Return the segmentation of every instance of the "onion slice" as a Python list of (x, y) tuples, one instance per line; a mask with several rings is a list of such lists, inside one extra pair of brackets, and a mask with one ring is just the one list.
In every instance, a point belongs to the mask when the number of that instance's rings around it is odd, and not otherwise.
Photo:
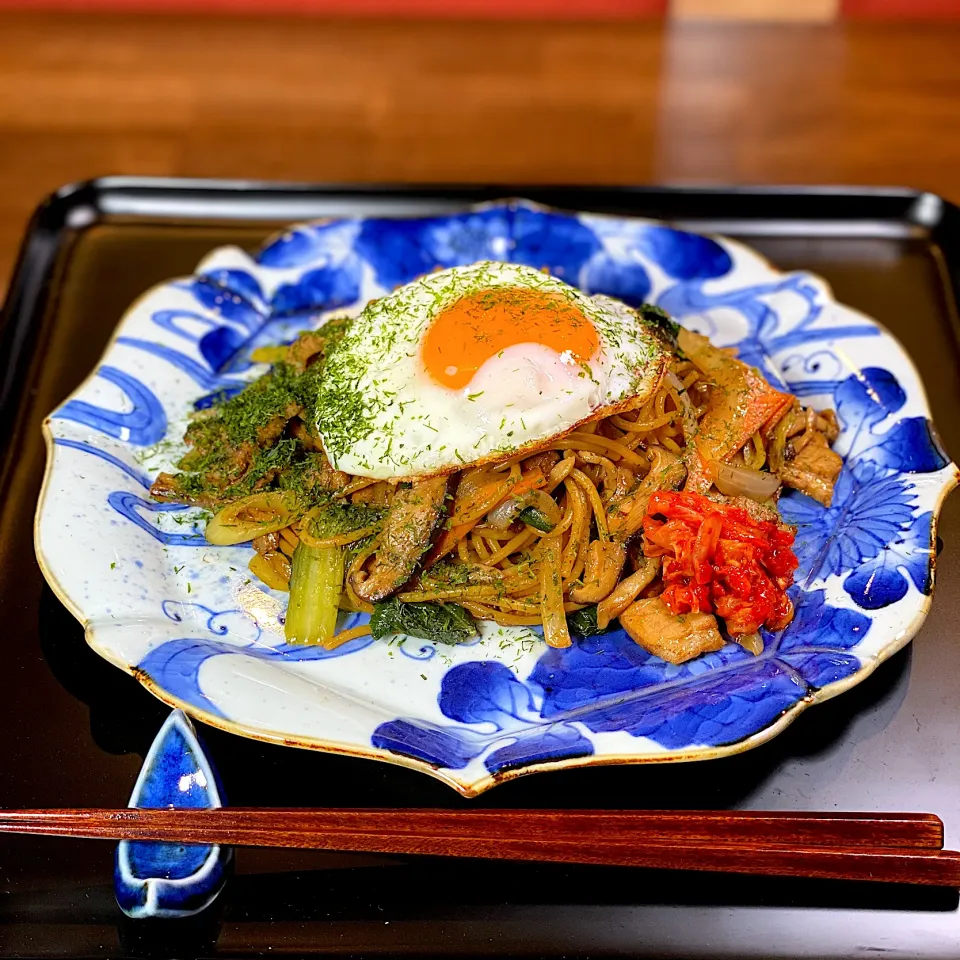
[(559, 524), (561, 517), (561, 512), (555, 501), (541, 490), (536, 490), (508, 499), (488, 513), (485, 519), (487, 524), (500, 531), (505, 531), (524, 509), (534, 506), (549, 522), (551, 530)]
[(764, 501), (770, 499), (780, 487), (780, 480), (775, 475), (745, 467), (724, 464), (712, 461), (709, 467), (714, 477), (714, 484), (721, 493), (727, 496), (744, 496), (757, 501)]
[(508, 495), (512, 487), (520, 480), (521, 474), (520, 467), (516, 464), (511, 464), (509, 475), (494, 472), (487, 468), (471, 469), (464, 472), (461, 477), (457, 489), (451, 517), (451, 526), (476, 522), (498, 504), (503, 497)]
[(685, 444), (691, 444), (698, 430), (698, 423), (695, 410), (688, 394), (676, 374), (671, 371), (668, 374), (668, 380), (676, 391), (680, 404), (681, 422)]
[(507, 500), (488, 513), (486, 517), (486, 523), (498, 530), (503, 531), (507, 529), (516, 517), (519, 512), (523, 509), (524, 505), (519, 498), (512, 498)]
[(233, 545), (249, 541), (266, 534), (278, 531), (290, 525), (298, 514), (298, 503), (295, 494), (286, 491), (278, 492), (271, 491), (254, 494), (223, 507), (208, 523), (205, 530), (206, 539), (212, 544), (219, 546)]
[(753, 632), (755, 633), (740, 635), (732, 638), (743, 648), (755, 656), (760, 655), (764, 649), (764, 645), (763, 640), (759, 632)]
[(564, 610), (562, 578), (557, 547), (547, 538), (541, 542), (545, 545), (540, 557), (541, 617), (544, 639), (548, 646), (556, 648), (568, 647), (572, 644)]

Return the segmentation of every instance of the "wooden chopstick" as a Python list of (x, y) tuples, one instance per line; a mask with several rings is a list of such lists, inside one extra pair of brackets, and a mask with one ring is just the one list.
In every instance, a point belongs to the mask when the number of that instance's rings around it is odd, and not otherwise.
[(80, 836), (115, 836), (101, 832), (121, 823), (127, 828), (169, 831), (169, 836), (149, 838), (181, 840), (184, 833), (196, 829), (224, 831), (216, 842), (242, 845), (232, 839), (235, 832), (274, 832), (279, 828), (303, 835), (338, 832), (385, 835), (454, 834), (465, 838), (497, 836), (506, 839), (577, 839), (592, 836), (608, 841), (705, 842), (748, 842), (756, 845), (849, 846), (863, 843), (872, 846), (941, 848), (944, 840), (943, 822), (933, 814), (899, 813), (806, 813), (719, 811), (480, 810), (376, 809), (244, 808), (232, 807), (214, 811), (187, 809), (148, 811), (133, 809), (106, 810), (94, 809), (0, 811), (0, 832), (46, 832)]
[(216, 810), (169, 809), (157, 810), (130, 809), (26, 810), (0, 812), (0, 832), (187, 843), (301, 848), (627, 866), (960, 886), (960, 853), (942, 850), (943, 822), (931, 814), (804, 814), (700, 811), (564, 811), (512, 810), (455, 811), (437, 810), (345, 810), (224, 808)]

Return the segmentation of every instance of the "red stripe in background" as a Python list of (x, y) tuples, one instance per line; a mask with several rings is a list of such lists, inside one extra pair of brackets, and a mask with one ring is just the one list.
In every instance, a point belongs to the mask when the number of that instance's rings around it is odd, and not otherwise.
[(960, 18), (960, 0), (841, 0), (841, 16), (886, 19), (915, 19)]
[(94, 12), (197, 12), (301, 14), (319, 16), (359, 16), (497, 19), (549, 18), (554, 19), (628, 19), (666, 15), (669, 0), (0, 0), (0, 9)]

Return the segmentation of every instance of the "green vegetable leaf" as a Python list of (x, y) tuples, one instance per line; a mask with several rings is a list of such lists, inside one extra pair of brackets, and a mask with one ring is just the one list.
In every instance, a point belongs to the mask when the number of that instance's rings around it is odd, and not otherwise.
[(523, 522), (540, 531), (549, 533), (553, 530), (555, 525), (547, 515), (534, 506), (529, 506), (518, 513), (518, 518)]
[(569, 614), (567, 618), (567, 624), (571, 633), (582, 637), (586, 637), (606, 633), (619, 625), (615, 619), (608, 627), (602, 630), (597, 625), (597, 606), (590, 606)]
[(643, 304), (635, 310), (641, 319), (658, 338), (673, 350), (677, 350), (677, 338), (681, 328), (662, 308), (651, 304)]
[(374, 611), (370, 619), (371, 634), (377, 640), (387, 635), (398, 633), (421, 639), (453, 645), (467, 640), (477, 635), (476, 624), (469, 612), (459, 605), (452, 603), (403, 603), (395, 598), (374, 605)]

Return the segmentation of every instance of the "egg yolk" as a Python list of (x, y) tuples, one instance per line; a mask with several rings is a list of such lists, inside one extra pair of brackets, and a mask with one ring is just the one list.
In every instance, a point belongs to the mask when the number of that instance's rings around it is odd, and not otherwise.
[(595, 327), (574, 304), (561, 294), (522, 288), (493, 288), (468, 295), (456, 301), (434, 317), (423, 340), (423, 359), (426, 370), (435, 381), (448, 388), (457, 389), (467, 386), (475, 374), (487, 360), (513, 345), (534, 342), (551, 348), (574, 365), (588, 361), (598, 352), (599, 342)]

